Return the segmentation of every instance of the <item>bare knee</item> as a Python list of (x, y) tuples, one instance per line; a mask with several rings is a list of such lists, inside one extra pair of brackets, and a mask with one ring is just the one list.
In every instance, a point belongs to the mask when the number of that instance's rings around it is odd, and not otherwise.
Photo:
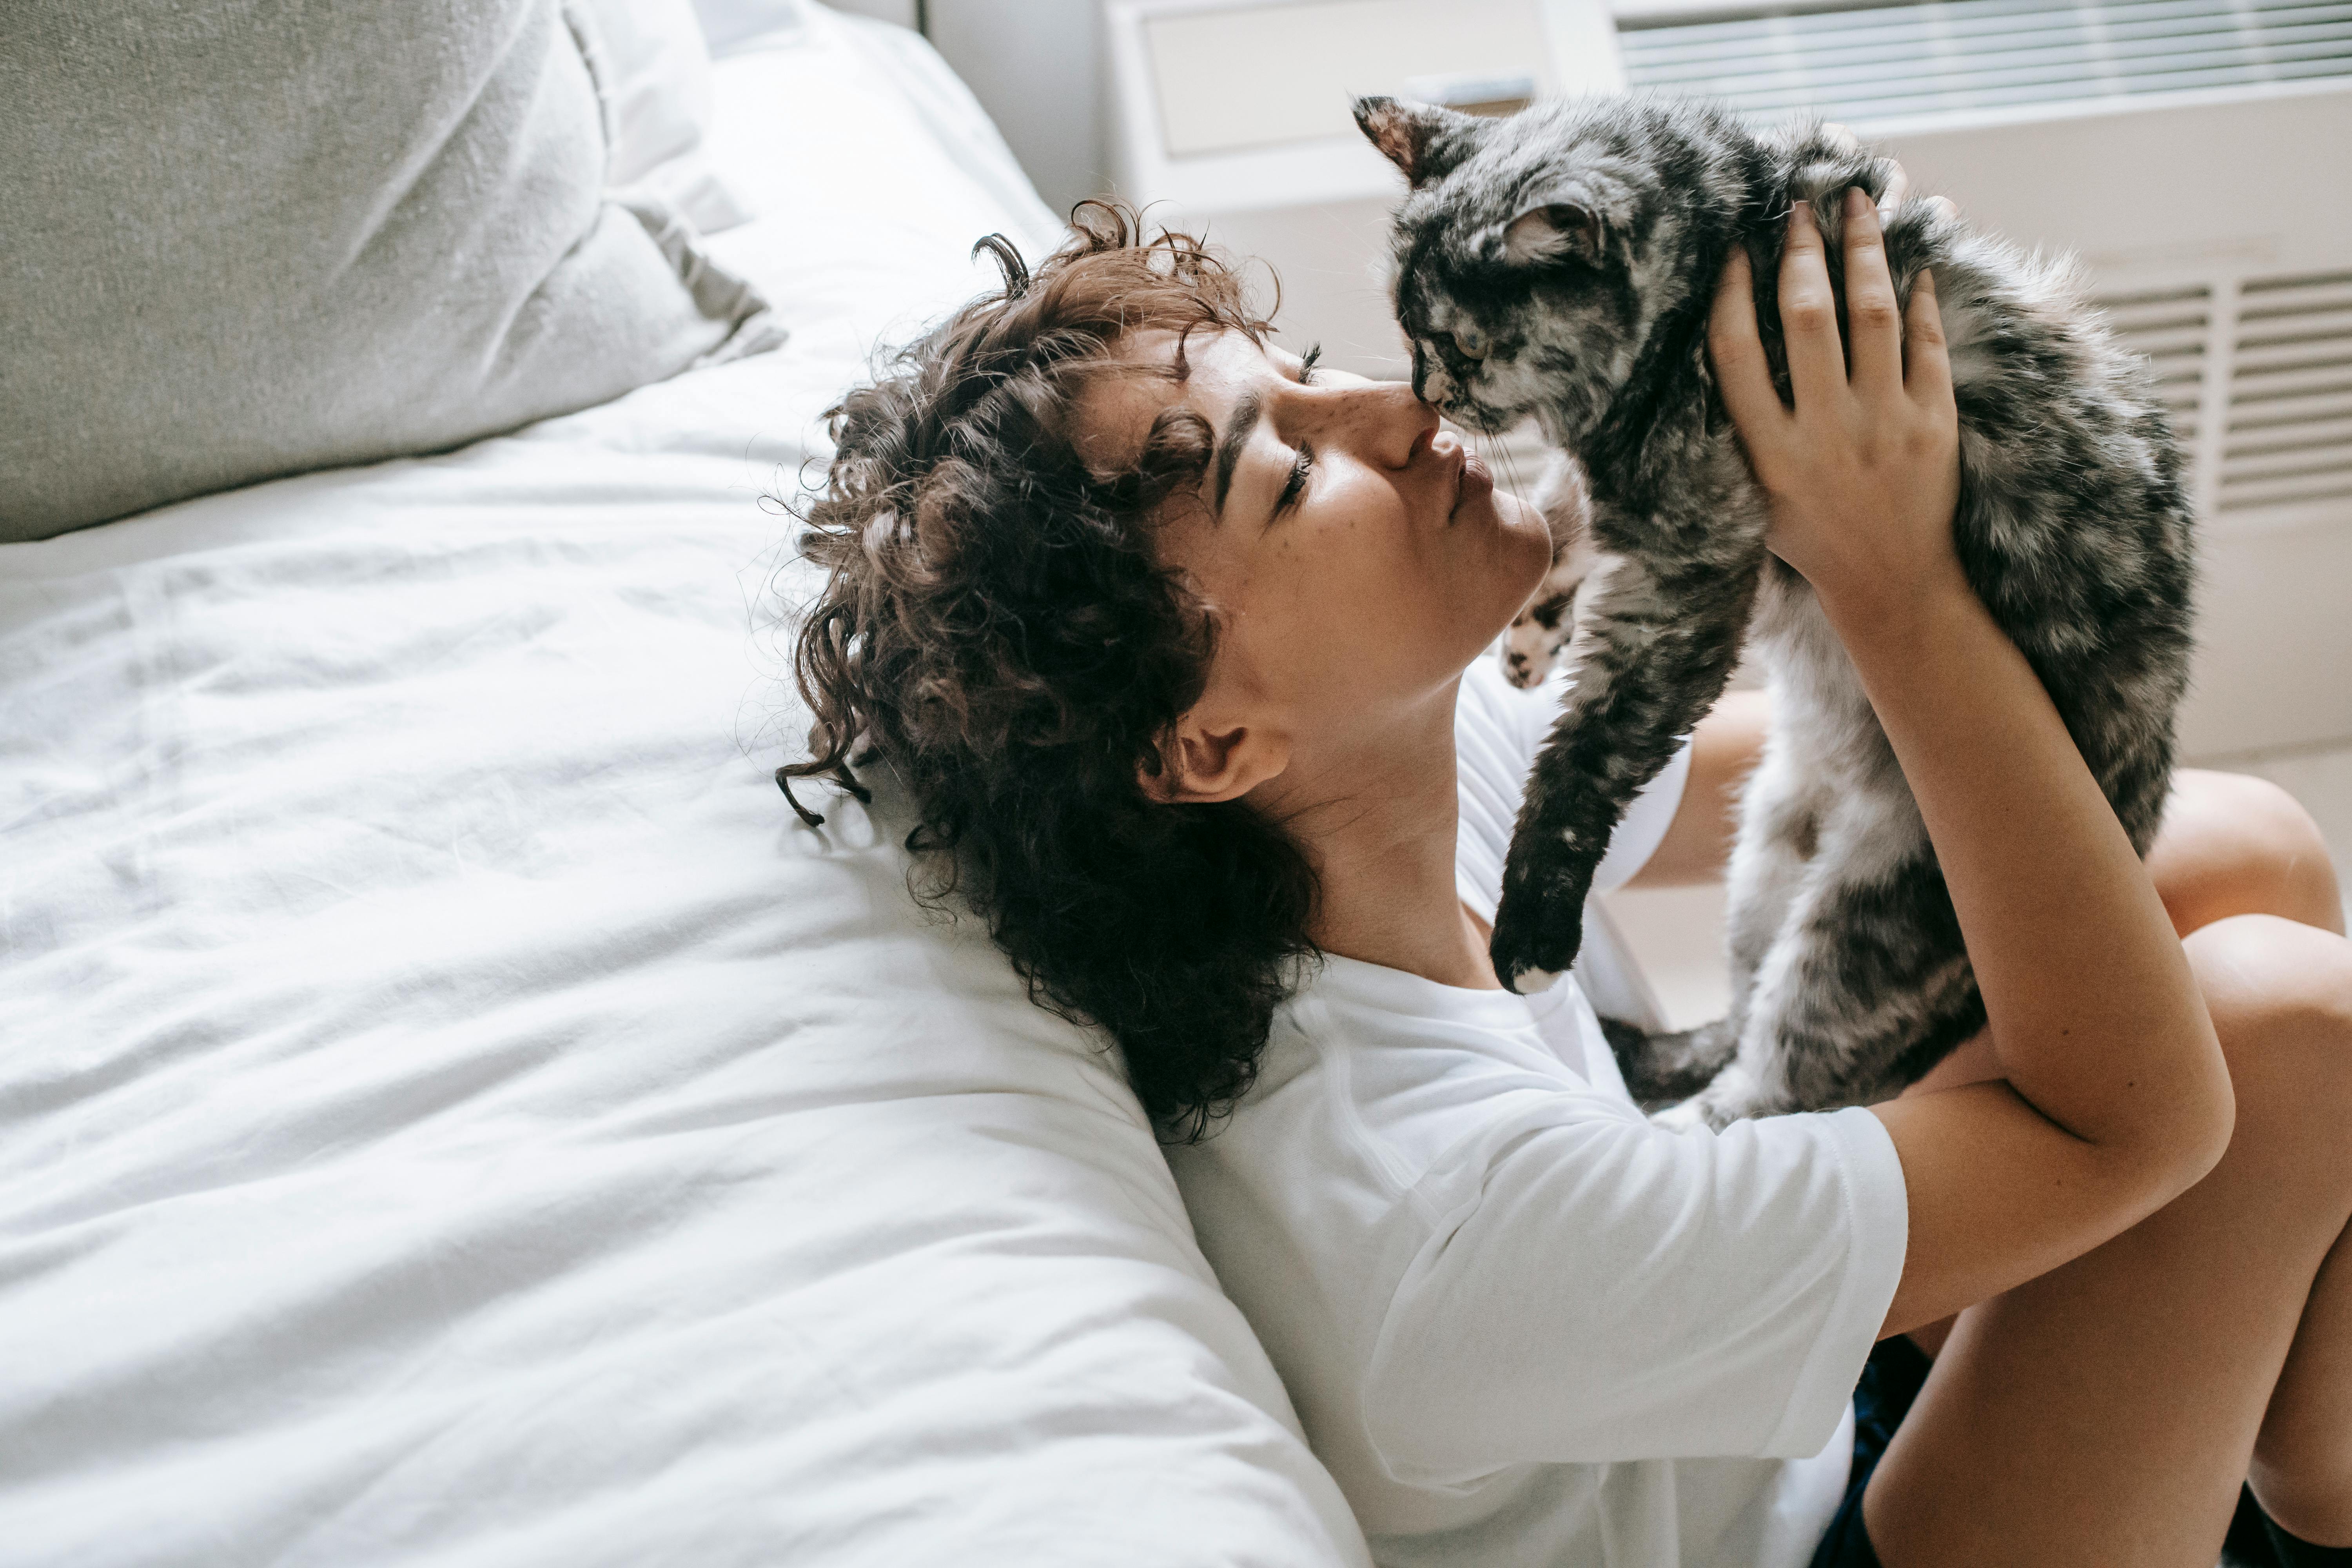
[(2247, 1144), (2352, 1197), (2352, 1142), (2343, 1132), (2352, 1119), (2352, 944), (2340, 935), (2274, 915), (2249, 914), (2223, 919), (2201, 927), (2184, 942), (2227, 1058), (2239, 1105), (2234, 1146)]
[(2342, 896), (2326, 841), (2309, 814), (2285, 789), (2252, 775), (2183, 769), (2177, 774), (2161, 826), (2147, 857), (2150, 872), (2177, 927), (2184, 935), (2219, 920), (2248, 913), (2272, 914), (2338, 933), (2345, 930)]

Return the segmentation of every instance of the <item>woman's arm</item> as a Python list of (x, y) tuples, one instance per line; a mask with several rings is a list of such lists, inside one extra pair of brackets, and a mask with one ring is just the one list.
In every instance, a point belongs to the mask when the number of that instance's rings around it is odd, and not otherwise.
[(2006, 1082), (1981, 1083), (1876, 1107), (1906, 1170), (1911, 1243), (1885, 1331), (1927, 1323), (2041, 1274), (2116, 1236), (2203, 1177), (2226, 1147), (2234, 1107), (2219, 1045), (2167, 914), (2133, 849), (2032, 670), (1967, 586), (1950, 542), (1958, 487), (1958, 423), (1932, 279), (1918, 279), (1906, 331), (1868, 202), (1850, 203), (1846, 261), (1850, 374), (1818, 233), (1800, 203), (1778, 284), (1797, 406), (1786, 409), (1772, 388), (1757, 333), (1744, 257), (1736, 255), (1718, 296), (1710, 342), (1722, 392), (1773, 510), (1772, 549), (1809, 580), (1853, 661), (1923, 813), (1958, 912)]

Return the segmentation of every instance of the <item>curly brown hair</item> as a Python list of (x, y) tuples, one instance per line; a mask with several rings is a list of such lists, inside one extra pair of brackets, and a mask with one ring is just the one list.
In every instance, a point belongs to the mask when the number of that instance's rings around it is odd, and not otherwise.
[(1315, 951), (1307, 934), (1318, 881), (1294, 839), (1244, 803), (1162, 804), (1147, 795), (1140, 776), (1161, 772), (1160, 741), (1202, 692), (1217, 638), (1218, 613), (1157, 556), (1154, 533), (1170, 500), (1197, 489), (1212, 449), (1212, 427), (1189, 409), (1164, 408), (1126, 472), (1094, 472), (1074, 447), (1073, 409), (1090, 381), (1106, 374), (1152, 374), (1112, 358), (1122, 335), (1156, 329), (1178, 333), (1171, 377), (1187, 374), (1184, 337), (1198, 331), (1267, 333), (1234, 267), (1191, 236), (1145, 231), (1130, 209), (1096, 201), (1073, 214), (1071, 238), (1033, 273), (1002, 236), (981, 241), (1003, 271), (1003, 288), (961, 309), (827, 413), (836, 448), (823, 493), (802, 507), (802, 553), (827, 574), (797, 636), (794, 673), (814, 714), (807, 759), (777, 770), (778, 784), (822, 775), (866, 798), (850, 769), (883, 762), (908, 786), (919, 816), (908, 847), (937, 874), (916, 895), (932, 905), (961, 890), (1045, 1007), (1106, 1029), (1124, 1051), (1129, 1078), (1165, 1139), (1195, 1141), (1252, 1083), (1276, 1008)]

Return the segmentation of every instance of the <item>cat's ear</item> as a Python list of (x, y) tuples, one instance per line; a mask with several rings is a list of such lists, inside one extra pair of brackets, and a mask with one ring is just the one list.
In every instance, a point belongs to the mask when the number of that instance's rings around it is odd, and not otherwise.
[(1599, 264), (1603, 238), (1603, 223), (1592, 207), (1570, 199), (1535, 205), (1518, 214), (1504, 230), (1504, 255), (1513, 263), (1530, 264), (1574, 258), (1589, 264)]
[(1436, 106), (1381, 97), (1359, 97), (1354, 102), (1354, 114), (1357, 123), (1372, 144), (1405, 174), (1410, 184), (1417, 188), (1444, 176), (1475, 147), (1476, 132), (1484, 122), (1475, 118)]

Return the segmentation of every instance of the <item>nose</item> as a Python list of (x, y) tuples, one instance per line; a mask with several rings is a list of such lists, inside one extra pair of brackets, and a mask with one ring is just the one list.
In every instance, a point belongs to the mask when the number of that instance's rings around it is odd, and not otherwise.
[(1409, 467), (1442, 426), (1438, 410), (1422, 399), (1412, 386), (1398, 382), (1368, 382), (1334, 389), (1324, 395), (1321, 440), (1351, 448), (1366, 464), (1396, 470)]

